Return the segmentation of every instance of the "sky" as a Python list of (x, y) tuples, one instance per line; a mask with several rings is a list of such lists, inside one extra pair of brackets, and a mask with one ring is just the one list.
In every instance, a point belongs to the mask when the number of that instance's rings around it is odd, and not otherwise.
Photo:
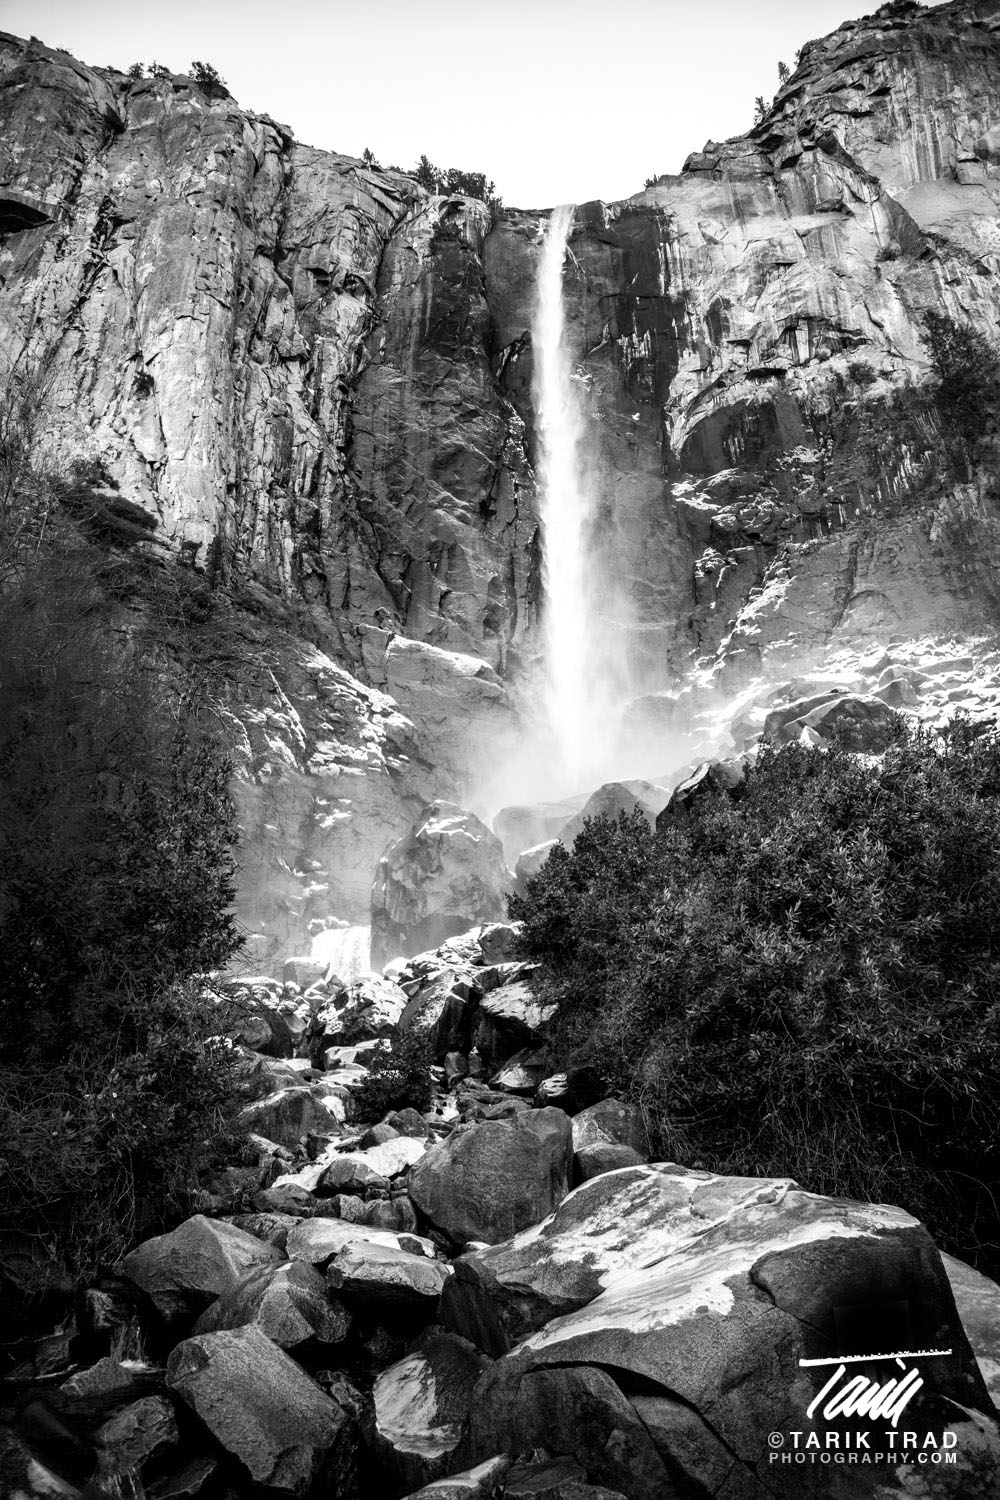
[(412, 166), (423, 152), (438, 166), (485, 172), (509, 207), (540, 208), (560, 203), (625, 197), (641, 189), (647, 177), (678, 171), (689, 152), (750, 128), (756, 95), (769, 99), (778, 88), (777, 62), (792, 64), (797, 47), (876, 7), (874, 0), (648, 0), (342, 0), (0, 0), (0, 29), (66, 49), (85, 62), (124, 69), (137, 60), (186, 72), (194, 58), (214, 64), (241, 105), (286, 123), (303, 143), (354, 156), (369, 147), (383, 165)]

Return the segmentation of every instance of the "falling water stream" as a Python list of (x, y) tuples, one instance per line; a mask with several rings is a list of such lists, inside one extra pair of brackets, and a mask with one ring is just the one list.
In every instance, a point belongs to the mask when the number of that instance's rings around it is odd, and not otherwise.
[(356, 925), (322, 931), (314, 937), (311, 956), (314, 960), (325, 963), (328, 967), (328, 973), (335, 975), (344, 983), (350, 983), (371, 969), (370, 955), (371, 927)]
[(571, 785), (582, 776), (588, 763), (587, 745), (592, 726), (592, 694), (588, 694), (588, 635), (592, 617), (588, 597), (587, 533), (591, 510), (584, 465), (584, 415), (567, 339), (563, 278), (564, 262), (575, 209), (567, 204), (553, 211), (546, 231), (539, 264), (533, 334), (535, 397), (539, 450), (539, 497), (543, 547), (544, 613), (544, 707), (555, 754)]

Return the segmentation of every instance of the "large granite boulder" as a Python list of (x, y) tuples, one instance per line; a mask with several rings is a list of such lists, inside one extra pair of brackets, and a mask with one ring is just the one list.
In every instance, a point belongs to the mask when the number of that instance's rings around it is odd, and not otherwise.
[(901, 722), (899, 714), (879, 697), (865, 697), (849, 693), (797, 701), (772, 711), (764, 722), (764, 739), (776, 746), (798, 740), (806, 730), (820, 742), (840, 744), (845, 750), (876, 755), (886, 750), (899, 733)]
[(942, 1254), (942, 1258), (963, 1327), (975, 1354), (979, 1368), (994, 1405), (1000, 1408), (1000, 1286), (993, 1280), (950, 1255)]
[(326, 1394), (292, 1360), (255, 1325), (194, 1336), (175, 1347), (167, 1366), (167, 1384), (191, 1409), (216, 1442), (239, 1463), (254, 1484), (277, 1496), (316, 1496), (330, 1491), (347, 1500), (356, 1494), (358, 1432), (354, 1417)]
[(338, 1252), (327, 1267), (327, 1280), (332, 1289), (346, 1298), (352, 1306), (356, 1304), (369, 1309), (420, 1309), (429, 1319), (435, 1313), (446, 1282), (451, 1274), (450, 1267), (440, 1261), (412, 1251), (356, 1239)]
[[(847, 1492), (832, 1465), (784, 1466), (770, 1456), (814, 1431), (817, 1448), (844, 1447), (845, 1421), (829, 1391), (854, 1377), (843, 1356), (870, 1356), (859, 1368), (875, 1384), (894, 1378), (905, 1428), (932, 1434), (940, 1452), (957, 1443), (968, 1476), (987, 1487), (1000, 1481), (1000, 1451), (991, 1403), (961, 1324), (940, 1258), (924, 1227), (899, 1209), (817, 1197), (784, 1180), (726, 1178), (669, 1165), (634, 1167), (588, 1181), (548, 1218), (510, 1241), (460, 1258), (441, 1312), (447, 1324), (500, 1358), (481, 1379), (471, 1406), (469, 1431), (455, 1461), (470, 1462), (500, 1451), (515, 1453), (540, 1445), (578, 1459), (592, 1481), (644, 1500), (677, 1493), (877, 1496), (902, 1493), (908, 1481), (889, 1465), (854, 1472)], [(872, 1451), (887, 1452), (892, 1425), (861, 1408), (845, 1425), (863, 1432)], [(931, 1478), (928, 1496), (964, 1493)]]
[(612, 1097), (608, 1097), (579, 1111), (573, 1118), (572, 1127), (574, 1150), (578, 1152), (590, 1146), (601, 1144), (616, 1144), (628, 1146), (643, 1156), (649, 1154), (649, 1139), (641, 1111), (636, 1106)]
[(330, 1296), (322, 1275), (306, 1262), (294, 1261), (276, 1266), (249, 1270), (234, 1288), (220, 1296), (199, 1318), (194, 1329), (195, 1335), (254, 1325), (280, 1347), (291, 1350), (309, 1342), (324, 1345), (339, 1343), (346, 1337), (350, 1327), (350, 1317), (336, 1298)]
[(615, 820), (640, 812), (650, 827), (655, 825), (656, 817), (670, 799), (670, 789), (647, 781), (607, 782), (591, 795), (582, 808), (559, 829), (558, 840), (570, 849), (589, 818), (605, 817)]
[(516, 1053), (537, 1047), (544, 1035), (544, 1028), (556, 1013), (557, 1005), (538, 996), (532, 981), (532, 973), (523, 965), (510, 965), (516, 976), (484, 993), (475, 1017), (474, 1044), (489, 1069), (498, 1068)]
[(459, 1473), (453, 1473), (447, 1477), (430, 1483), (407, 1496), (403, 1500), (492, 1500), (502, 1494), (505, 1477), (510, 1467), (510, 1460), (505, 1454), (496, 1456)]
[(382, 1246), (395, 1251), (406, 1250), (433, 1258), (435, 1246), (428, 1240), (418, 1235), (402, 1234), (334, 1219), (320, 1217), (301, 1220), (288, 1234), (286, 1243), (288, 1258), (324, 1268), (344, 1249), (354, 1246)]
[(407, 1003), (407, 997), (397, 984), (386, 978), (371, 974), (357, 979), (319, 1007), (309, 1024), (307, 1035), (310, 1058), (320, 1067), (326, 1049), (332, 1046), (346, 1046), (391, 1036)]
[(226, 1222), (195, 1215), (170, 1233), (147, 1240), (122, 1259), (122, 1273), (148, 1296), (163, 1319), (170, 1326), (180, 1326), (198, 1316), (215, 1298), (234, 1289), (249, 1270), (275, 1266), (285, 1258), (280, 1250)]
[(479, 995), (478, 989), (467, 971), (448, 967), (444, 969), (416, 990), (399, 1019), (399, 1033), (414, 1031), (425, 1034), (430, 1041), (436, 1061), (443, 1062), (449, 1051), (468, 1052), (472, 1044), (472, 1032)]
[(506, 915), (507, 897), (513, 886), (513, 878), (505, 865), (500, 841), (476, 816), (451, 803), (438, 801), (427, 806), (407, 836), (397, 841), (380, 860), (372, 891), (372, 962), (379, 966), (396, 957), (429, 950), (478, 923), (500, 922)]
[(702, 762), (694, 771), (675, 787), (666, 805), (657, 815), (656, 827), (661, 830), (674, 821), (683, 820), (704, 797), (714, 794), (732, 795), (744, 781), (746, 766), (742, 759), (725, 761)]
[(246, 1129), (278, 1145), (293, 1147), (309, 1135), (328, 1138), (343, 1135), (346, 1115), (343, 1101), (336, 1095), (320, 1086), (305, 1084), (280, 1089), (271, 1094), (244, 1107), (239, 1116), (239, 1123)]
[(411, 1171), (409, 1192), (421, 1215), (458, 1246), (473, 1240), (494, 1244), (545, 1217), (568, 1192), (572, 1153), (572, 1139), (570, 1119), (559, 1109), (526, 1110), (514, 1118), (457, 1126), (446, 1139), (430, 1149)]
[(410, 1489), (444, 1475), (460, 1439), (475, 1384), (490, 1361), (465, 1340), (437, 1327), (427, 1329), (411, 1352), (380, 1375), (374, 1386), (378, 1455), (396, 1487)]

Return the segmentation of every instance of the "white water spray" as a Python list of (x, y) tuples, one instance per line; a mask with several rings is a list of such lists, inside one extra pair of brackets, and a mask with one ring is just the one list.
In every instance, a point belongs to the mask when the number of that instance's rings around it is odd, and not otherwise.
[(370, 950), (371, 938), (371, 927), (355, 925), (342, 928), (327, 929), (315, 935), (312, 945), (311, 958), (328, 966), (328, 972), (335, 975), (347, 985), (371, 970)]
[(544, 590), (544, 700), (554, 751), (571, 786), (584, 774), (590, 758), (586, 750), (593, 736), (593, 684), (588, 684), (588, 627), (592, 618), (588, 597), (587, 533), (592, 507), (584, 476), (584, 416), (566, 337), (563, 268), (575, 210), (571, 204), (554, 210), (545, 235), (539, 265), (533, 341), (535, 378), (535, 407), (538, 420), (540, 501)]

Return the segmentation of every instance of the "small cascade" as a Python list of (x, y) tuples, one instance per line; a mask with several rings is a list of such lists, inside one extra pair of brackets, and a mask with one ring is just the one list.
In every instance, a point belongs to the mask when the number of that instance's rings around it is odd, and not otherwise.
[(310, 957), (315, 961), (326, 964), (329, 974), (337, 976), (347, 985), (371, 969), (371, 926), (347, 926), (342, 928), (331, 928), (317, 934), (314, 938)]

